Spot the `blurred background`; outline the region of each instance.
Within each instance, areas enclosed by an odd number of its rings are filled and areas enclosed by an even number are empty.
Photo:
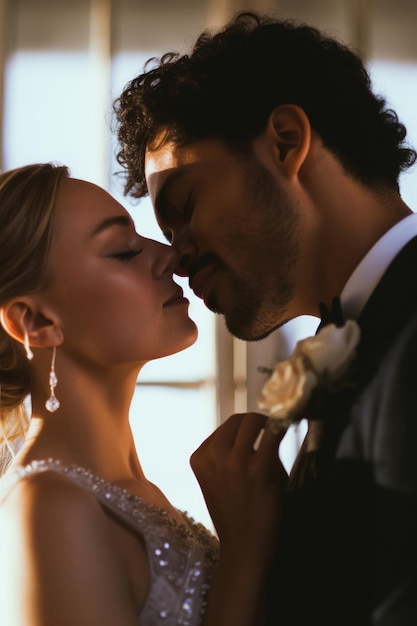
[[[122,196],[122,185],[114,155],[116,145],[111,130],[113,101],[127,82],[141,71],[146,60],[168,51],[186,52],[202,29],[219,27],[238,10],[252,9],[278,16],[309,22],[355,48],[366,60],[376,91],[386,97],[408,129],[410,144],[417,147],[417,0],[255,0],[248,2],[237,0],[63,0],[0,0],[0,168],[4,170],[34,162],[54,161],[69,166],[73,176],[91,181],[107,189],[130,211],[141,233],[162,241],[147,199],[135,204]],[[142,373],[131,409],[131,420],[138,448],[148,477],[159,485],[179,508],[186,510],[199,521],[211,526],[208,514],[188,462],[191,452],[231,413],[257,409],[256,400],[266,376],[257,371],[258,366],[271,367],[275,361],[286,357],[299,337],[315,332],[317,320],[302,317],[260,342],[247,344],[229,336],[221,320],[207,310],[179,279],[191,301],[190,314],[199,326],[199,339],[193,347],[183,353],[149,364]],[[290,430],[284,441],[282,456],[284,463],[290,468],[304,432],[302,426]],[[415,168],[401,178],[402,196],[413,210],[417,210],[417,172]]]

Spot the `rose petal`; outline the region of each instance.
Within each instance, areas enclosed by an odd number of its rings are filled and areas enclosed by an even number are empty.
[[[268,410],[271,416],[283,419],[300,411],[304,408],[308,401],[313,390],[317,383],[317,377],[315,373],[310,370],[306,370],[302,358],[297,357],[280,362],[276,365],[270,378],[263,387],[258,403],[259,408]]]
[[[343,375],[350,364],[355,354],[355,350],[360,338],[360,330],[358,325],[352,320],[348,320],[343,327],[337,327],[332,324],[327,325],[315,336],[299,341],[296,346],[294,353],[298,355],[303,355],[310,363],[312,368],[319,376],[324,375],[330,380],[334,381],[339,379]]]

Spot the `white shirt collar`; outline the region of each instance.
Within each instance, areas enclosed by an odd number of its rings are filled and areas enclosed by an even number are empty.
[[[344,317],[352,319],[357,319],[370,296],[395,256],[413,237],[417,236],[417,213],[408,216],[396,224],[378,240],[358,265],[348,280],[341,294],[341,300]]]

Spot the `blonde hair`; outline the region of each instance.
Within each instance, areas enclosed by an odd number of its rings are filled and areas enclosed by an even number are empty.
[[[12,298],[36,292],[44,285],[46,277],[46,268],[52,233],[53,216],[57,189],[60,182],[70,174],[67,167],[48,163],[30,165],[0,173],[0,309]],[[29,394],[29,371],[28,362],[22,345],[8,335],[0,324],[0,445],[4,448],[25,435],[29,421],[29,416],[25,401]]]

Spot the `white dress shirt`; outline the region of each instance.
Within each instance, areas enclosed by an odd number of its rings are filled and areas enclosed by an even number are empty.
[[[369,298],[388,267],[397,254],[413,237],[417,236],[417,213],[408,216],[396,224],[376,242],[359,264],[349,278],[341,294],[342,309],[345,318],[357,319]]]

